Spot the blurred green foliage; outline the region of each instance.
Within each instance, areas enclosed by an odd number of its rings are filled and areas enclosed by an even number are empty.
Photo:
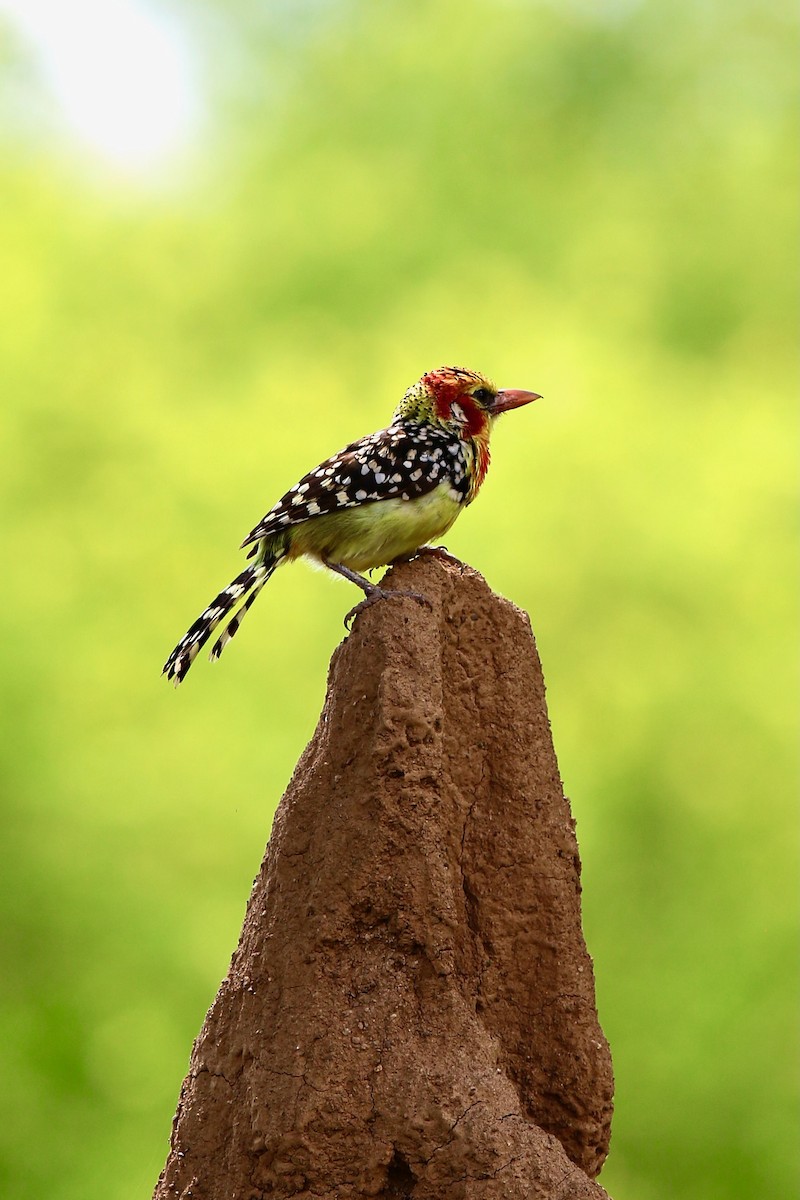
[[[351,589],[298,568],[279,573],[220,668],[200,662],[177,695],[158,678],[164,655],[210,596],[238,570],[237,542],[297,475],[352,438],[384,424],[403,389],[429,367],[457,361],[546,396],[498,430],[489,485],[447,544],[531,614],[545,668],[556,743],[582,846],[586,937],[596,965],[599,1010],[614,1053],[618,1096],[611,1154],[601,1179],[616,1200],[788,1197],[795,1185],[792,1006],[796,917],[792,831],[792,599],[787,562],[793,534],[794,162],[792,58],[795,18],[771,0],[553,5],[517,0],[268,5],[208,1],[183,13],[206,57],[210,121],[188,182],[158,191],[102,183],[62,153],[3,126],[0,319],[1,477],[6,630],[2,643],[3,962],[0,1007],[5,1064],[0,1113],[0,1189],[5,1197],[128,1200],[149,1194],[161,1165],[188,1050],[231,954],[277,801],[315,724]]]

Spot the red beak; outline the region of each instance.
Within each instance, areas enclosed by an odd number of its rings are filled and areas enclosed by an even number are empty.
[[[509,389],[498,392],[491,410],[491,415],[493,415],[523,406],[542,397],[538,393],[521,390]]]

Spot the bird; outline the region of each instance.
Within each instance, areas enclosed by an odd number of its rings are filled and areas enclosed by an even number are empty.
[[[427,372],[404,393],[389,426],[349,444],[296,482],[247,535],[240,548],[250,548],[251,563],[211,601],[171,652],[161,672],[177,687],[184,679],[198,653],[222,622],[228,622],[210,651],[209,659],[217,660],[279,564],[305,556],[359,586],[365,597],[344,619],[347,629],[357,614],[378,601],[405,595],[428,604],[421,594],[380,589],[361,573],[379,566],[409,559],[420,553],[442,553],[428,543],[442,538],[462,511],[476,499],[490,464],[490,435],[497,416],[541,398],[539,393],[514,389],[498,390],[487,376],[462,367],[446,366]]]

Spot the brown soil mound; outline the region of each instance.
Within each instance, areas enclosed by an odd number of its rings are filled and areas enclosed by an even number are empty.
[[[592,965],[581,934],[578,848],[552,745],[541,672],[528,619],[471,570],[427,558],[393,569],[386,584],[426,594],[431,611],[411,599],[381,602],[365,612],[332,658],[327,697],[318,727],[279,806],[264,863],[251,895],[238,950],[194,1047],[174,1124],[172,1148],[154,1195],[159,1200],[257,1200],[290,1197],[373,1197],[430,1200],[604,1197],[593,1179],[607,1154],[612,1106],[611,1057],[595,1011]]]

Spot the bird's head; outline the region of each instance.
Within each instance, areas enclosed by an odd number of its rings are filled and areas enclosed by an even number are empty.
[[[452,430],[462,437],[482,438],[487,435],[494,419],[502,413],[540,398],[539,394],[520,390],[500,390],[485,376],[462,367],[442,367],[427,373],[406,392],[395,414],[395,420],[413,420],[439,424]]]

